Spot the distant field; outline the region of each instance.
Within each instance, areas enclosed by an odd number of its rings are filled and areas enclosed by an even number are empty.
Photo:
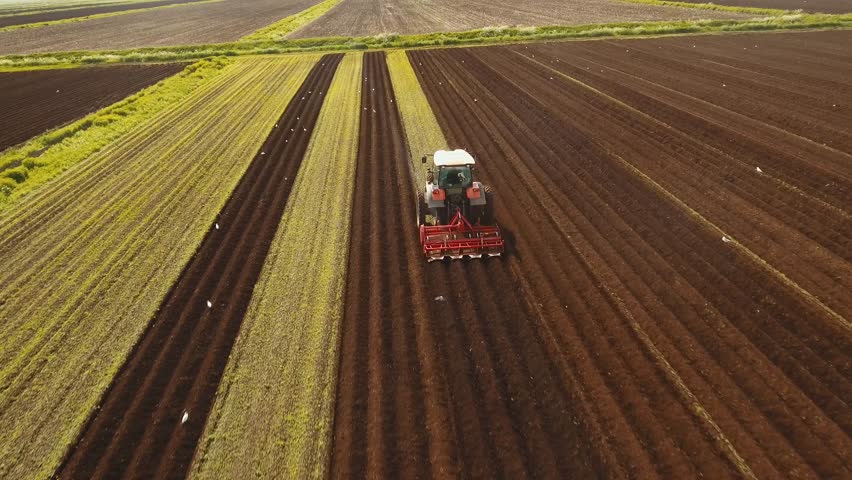
[[[214,43],[234,41],[265,26],[316,4],[319,0],[223,0],[222,2],[188,5],[64,24],[0,32],[0,54],[15,54],[54,51],[116,49],[157,46]]]
[[[0,151],[26,140],[37,134],[76,119],[115,102],[182,69],[185,64],[168,64],[170,65],[101,67],[64,70],[49,70],[13,73],[0,73]]]
[[[116,4],[112,3],[81,7],[52,8],[35,11],[24,11],[27,13],[5,14],[10,16],[0,17],[0,28],[12,26],[74,18],[132,10],[149,8],[175,4],[191,3],[201,0],[153,0],[149,1]]]
[[[714,0],[711,2],[718,5],[781,9],[788,10],[795,10],[800,9],[806,12],[833,13],[845,13],[852,12],[852,0]],[[709,0],[680,0],[690,3],[708,3]]]
[[[391,0],[384,2],[373,0],[344,0],[324,16],[289,37],[294,38],[375,35],[385,33],[414,34],[441,31],[459,31],[491,26],[514,25],[534,26],[568,24],[578,24],[631,21],[738,18],[743,16],[734,13],[682,8],[633,4],[607,0],[538,0],[521,4],[508,0],[497,0],[490,2],[471,0],[436,0],[428,2],[417,0]]]

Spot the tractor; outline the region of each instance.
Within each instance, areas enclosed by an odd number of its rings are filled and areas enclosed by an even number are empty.
[[[425,189],[418,193],[417,209],[421,243],[426,258],[430,261],[446,259],[478,258],[502,255],[505,246],[503,236],[493,217],[493,193],[489,187],[474,179],[476,161],[466,150],[457,149],[452,151],[440,150],[431,155],[424,155],[421,160],[424,165],[432,158],[433,165],[427,169]]]

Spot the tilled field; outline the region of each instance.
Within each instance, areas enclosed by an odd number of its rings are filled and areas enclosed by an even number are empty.
[[[588,442],[578,430],[578,415],[560,372],[535,329],[532,314],[514,283],[508,265],[499,261],[426,265],[421,255],[415,226],[414,193],[403,135],[383,52],[365,56],[365,81],[348,276],[343,324],[332,477],[407,478],[446,476],[482,478],[535,476],[545,478],[566,478],[573,474],[589,479],[598,470],[589,459]],[[392,179],[377,183],[376,178]]]
[[[534,26],[636,21],[723,18],[740,18],[745,16],[736,13],[634,4],[607,0],[537,0],[520,5],[516,2],[501,0],[496,2],[439,0],[427,2],[415,0],[396,0],[388,2],[378,2],[374,0],[345,0],[316,21],[293,33],[290,38],[376,35],[386,33],[406,34],[427,33],[439,31],[460,31],[478,28],[511,25]]]
[[[850,264],[847,259],[850,228],[848,211],[849,165],[839,162],[827,173],[822,158],[841,160],[850,152],[819,145],[820,156],[799,157],[801,172],[832,176],[833,185],[807,187],[812,175],[784,176],[774,163],[761,174],[738,164],[747,160],[739,148],[771,148],[777,140],[760,132],[766,129],[812,148],[815,141],[729,109],[704,105],[700,112],[673,102],[653,110],[641,80],[625,81],[605,67],[618,64],[617,50],[661,47],[656,55],[681,82],[671,90],[689,91],[714,82],[710,72],[699,72],[691,79],[689,66],[701,53],[678,57],[678,48],[717,48],[731,39],[668,39],[653,43],[575,44],[408,53],[451,144],[468,146],[483,159],[480,171],[500,194],[497,217],[514,240],[512,255],[505,259],[553,337],[594,418],[607,440],[606,474],[675,477],[779,476],[826,477],[850,475],[851,427],[848,405],[852,394],[849,369],[852,344],[848,320]],[[753,91],[749,99],[772,94],[768,82],[788,80],[784,65],[771,65],[776,75],[762,74],[763,50],[747,55],[732,83]],[[798,234],[795,251],[824,256],[822,261],[776,257],[770,239],[753,232],[772,222],[786,226],[788,235]],[[835,283],[805,284],[805,275],[820,269],[832,271]],[[723,146],[701,136],[688,121],[703,121]],[[755,38],[744,35],[728,53],[736,59]],[[593,64],[577,50],[594,52],[606,58],[593,75]],[[717,125],[708,120],[720,111],[741,122]],[[808,106],[793,95],[786,98],[792,112]],[[809,37],[781,36],[758,44],[804,40]],[[824,236],[839,242],[834,249],[819,242]],[[761,160],[785,162],[781,152]],[[835,64],[834,73],[841,75],[849,62]],[[764,83],[748,83],[749,75],[758,75]],[[762,217],[740,206],[760,207]],[[752,138],[725,138],[746,131]],[[678,94],[665,90],[665,99],[678,99]],[[850,125],[828,119],[825,126]],[[816,42],[832,40],[810,33]],[[834,190],[838,205],[828,203]],[[789,219],[801,207],[809,210]],[[646,57],[639,64],[654,65]]]
[[[82,50],[105,50],[157,46],[187,45],[235,41],[245,35],[316,4],[319,0],[224,0],[219,2],[183,5],[162,9],[94,19],[78,22],[0,32],[0,54],[20,54],[40,52]]]
[[[341,56],[335,55],[325,58],[315,66],[259,151],[217,219],[215,227],[209,233],[164,302],[150,328],[116,379],[60,473],[63,478],[159,477],[166,478],[185,476],[229,355],[289,195],[295,177],[313,131],[324,96],[308,95],[309,91],[326,92]],[[174,412],[187,412],[191,421],[177,423]]]
[[[79,118],[117,101],[164,78],[182,70],[184,64],[165,64],[158,65],[120,66],[0,73],[0,151],[26,140],[37,134]]]
[[[127,3],[119,4],[110,4],[87,7],[66,9],[44,12],[38,12],[0,17],[0,28],[11,26],[83,17],[87,16],[141,9],[184,3],[191,3],[198,0],[154,0],[156,1]]]

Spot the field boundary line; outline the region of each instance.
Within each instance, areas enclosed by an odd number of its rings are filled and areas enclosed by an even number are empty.
[[[737,116],[744,120],[748,120],[771,129],[776,129],[779,133],[786,134],[813,144],[819,148],[825,148],[845,156],[849,156],[852,161],[852,156],[846,153],[818,143],[806,138],[744,115],[721,106],[710,103],[703,100],[631,74],[615,67],[611,67],[583,57],[584,60],[603,68],[609,69],[656,87],[663,89],[674,94],[681,95],[706,105]],[[766,172],[762,172],[764,176],[779,184],[783,188],[790,190],[794,193],[804,196],[830,210],[834,211],[847,219],[852,217],[850,213],[817,197],[782,179]],[[702,141],[694,139],[690,136],[690,140],[732,160],[750,169],[751,166],[723,151]],[[730,130],[727,126],[698,112],[683,110],[687,113],[726,130]],[[669,129],[674,128],[668,124],[628,105],[633,111],[652,121]]]
[[[848,331],[852,333],[852,324],[842,316],[826,305],[814,295],[799,285],[765,260],[725,232],[719,227],[688,205],[632,164],[610,150],[605,149],[612,155],[624,166],[661,195],[670,200],[683,211],[695,219],[713,233],[729,239],[731,244],[753,261],[781,282],[827,315]],[[622,107],[640,114],[644,117],[650,118],[648,115],[613,97],[579,80],[553,68],[535,59],[527,57],[519,52],[512,52],[544,67],[578,85],[606,98]]]
[[[64,24],[77,23],[92,20],[143,12],[179,7],[201,5],[221,2],[225,0],[202,0],[195,2],[190,2],[164,5],[151,7],[99,14],[55,20],[10,26],[0,28],[0,32],[12,31],[13,30],[38,28]]]

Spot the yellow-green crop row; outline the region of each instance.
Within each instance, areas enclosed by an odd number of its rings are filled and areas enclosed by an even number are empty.
[[[0,432],[0,478],[49,478],[131,350],[138,341],[168,291],[206,233],[270,130],[319,57],[251,58],[237,60],[178,104],[135,128],[116,142],[77,164],[34,193],[0,214]]]
[[[407,140],[414,176],[415,183],[419,185],[425,181],[426,166],[421,163],[420,158],[426,154],[431,154],[440,149],[448,148],[447,142],[407,56],[404,51],[392,51],[387,54],[387,62],[398,108]]]
[[[223,57],[199,61],[189,66],[180,73],[70,124],[39,135],[26,143],[0,153],[0,213],[25,196],[62,172],[94,154],[139,125],[174,105],[220,74],[223,68],[233,61]],[[15,169],[22,170],[23,175],[15,180],[2,171],[7,165],[19,165]]]
[[[9,26],[0,28],[0,32],[19,29],[25,29],[42,27],[61,24],[73,23],[90,20],[143,12],[179,7],[195,6],[210,3],[217,3],[224,0],[200,0],[195,2],[170,4],[145,8],[131,9],[113,12],[97,14],[53,20]]]
[[[314,21],[326,13],[332,8],[338,4],[342,0],[324,0],[324,1],[252,33],[240,39],[240,41],[250,42],[255,41],[278,41],[284,38],[291,33],[305,25]]]
[[[218,391],[216,400],[195,455],[191,476],[198,478],[324,478],[329,460],[337,376],[339,324],[343,313],[343,304],[360,119],[361,54],[348,54],[338,67],[288,201],[287,206]]]

